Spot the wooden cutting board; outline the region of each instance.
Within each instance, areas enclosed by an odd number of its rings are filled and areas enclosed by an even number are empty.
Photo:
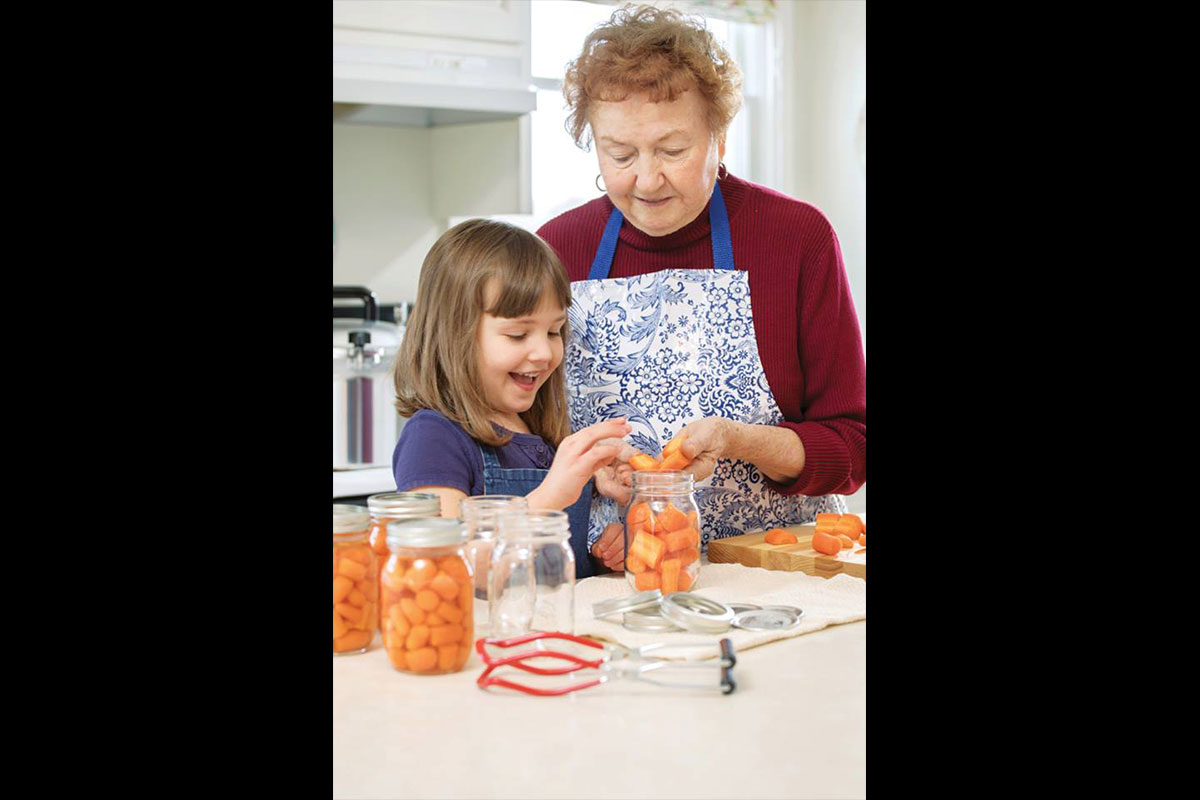
[[[710,541],[707,548],[707,559],[713,563],[739,563],[747,566],[786,571],[801,571],[815,576],[827,578],[837,574],[845,574],[864,579],[866,575],[865,552],[850,562],[816,552],[811,546],[812,535],[815,531],[815,524],[785,526],[783,529],[794,533],[799,541],[795,544],[773,545],[764,542],[765,531],[756,532]],[[843,550],[838,554],[844,559],[847,555],[847,550]],[[850,552],[861,548],[856,545]],[[864,521],[866,514],[860,514]]]

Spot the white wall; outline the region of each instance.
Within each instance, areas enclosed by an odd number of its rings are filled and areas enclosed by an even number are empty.
[[[827,216],[838,235],[866,344],[866,176],[854,149],[860,115],[866,112],[866,4],[864,0],[781,0],[779,8],[782,88],[787,95],[782,106],[783,129],[794,133],[781,155],[783,185],[781,191],[815,205]]]
[[[333,216],[337,231],[332,273],[335,285],[363,285],[373,290],[382,303],[414,300],[421,262],[441,231],[431,209],[432,195],[430,162],[431,152],[429,129],[333,123]]]

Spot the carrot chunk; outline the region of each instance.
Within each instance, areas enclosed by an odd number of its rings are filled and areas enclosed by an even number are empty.
[[[672,504],[668,503],[667,508],[660,512],[656,516],[656,524],[664,531],[669,532],[682,529],[688,526],[688,517]]]
[[[661,588],[661,578],[658,572],[653,570],[647,570],[640,573],[635,576],[635,587],[640,591],[647,591]]]
[[[644,532],[640,532],[635,537],[630,547],[630,555],[635,556],[650,569],[657,569],[662,557],[666,551],[666,546],[659,538]]]
[[[837,537],[821,532],[816,532],[813,536],[811,546],[815,551],[828,555],[835,555],[841,550],[841,542]]]
[[[664,595],[678,591],[679,579],[681,567],[680,561],[676,559],[664,559],[662,563],[661,584],[661,589]]]
[[[688,591],[693,581],[691,574],[685,569],[681,569],[678,578],[678,591]]]
[[[794,533],[781,529],[776,528],[768,531],[764,539],[768,544],[776,545],[783,544],[794,544],[799,541]]]
[[[349,595],[355,583],[347,577],[339,575],[333,579],[333,600],[334,604],[342,602]]]
[[[638,453],[629,459],[630,466],[636,471],[654,471],[659,468],[659,464],[658,460],[648,455],[642,453]]]
[[[692,462],[679,452],[675,452],[665,457],[658,468],[662,471],[678,471],[684,469]]]
[[[434,579],[430,582],[429,587],[444,600],[449,600],[455,598],[458,593],[458,583],[446,571],[440,571]]]

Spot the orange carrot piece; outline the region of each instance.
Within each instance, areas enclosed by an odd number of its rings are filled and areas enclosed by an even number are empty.
[[[659,471],[679,471],[684,469],[692,462],[680,452],[675,452],[670,455],[665,457],[659,466]]]
[[[646,501],[642,501],[635,504],[630,508],[626,518],[627,525],[631,527],[643,523],[652,518],[652,513],[649,505]]]
[[[669,552],[666,557],[673,558],[677,558],[681,561],[681,566],[685,567],[694,562],[699,560],[699,551],[698,546],[693,546],[677,552]]]
[[[841,542],[837,537],[821,532],[816,532],[813,536],[811,546],[815,551],[828,555],[835,555],[841,550]]]
[[[681,550],[690,546],[699,544],[699,532],[690,527],[686,527],[679,530],[669,532],[663,538],[668,551],[676,551]]]
[[[764,540],[769,544],[775,545],[784,544],[796,544],[798,540],[794,533],[781,529],[776,528],[767,532]]]
[[[842,547],[846,549],[851,549],[854,545],[854,541],[848,536],[844,534],[837,534],[837,537],[841,543]]]
[[[662,563],[661,584],[661,590],[664,595],[678,591],[679,579],[681,568],[680,562],[676,559],[665,559]]]
[[[679,451],[683,443],[686,438],[686,434],[680,433],[670,440],[662,449],[662,455],[664,459],[669,456]]]
[[[635,580],[635,587],[640,591],[647,591],[661,588],[661,578],[658,572],[653,570],[648,570],[636,575]]]
[[[630,547],[630,555],[635,556],[651,569],[657,569],[662,557],[666,551],[666,545],[655,536],[642,532],[635,537]]]
[[[648,455],[642,453],[638,453],[629,459],[629,463],[633,470],[638,471],[654,471],[658,469],[659,465],[658,460]]]
[[[647,569],[646,564],[634,554],[630,553],[625,560],[626,570],[636,575],[644,571]]]
[[[693,581],[692,577],[686,569],[681,569],[678,578],[678,591],[688,591]]]
[[[660,512],[656,516],[656,524],[664,531],[669,532],[682,529],[688,526],[688,521],[687,516],[672,504],[668,502],[667,508]]]
[[[407,661],[409,669],[416,672],[425,672],[430,671],[436,668],[438,661],[438,650],[432,647],[425,647],[407,652]]]

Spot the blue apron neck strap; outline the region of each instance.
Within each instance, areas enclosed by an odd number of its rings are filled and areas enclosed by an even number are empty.
[[[714,183],[714,190],[710,200],[709,209],[709,215],[713,256],[714,270],[734,270],[734,265],[729,222],[719,182]]]
[[[723,270],[735,270],[731,241],[729,221],[720,186],[717,180],[709,204],[709,215],[714,269]],[[607,221],[603,234],[588,275],[588,280],[599,280],[606,279],[610,272],[624,217],[618,208],[614,207]]]

